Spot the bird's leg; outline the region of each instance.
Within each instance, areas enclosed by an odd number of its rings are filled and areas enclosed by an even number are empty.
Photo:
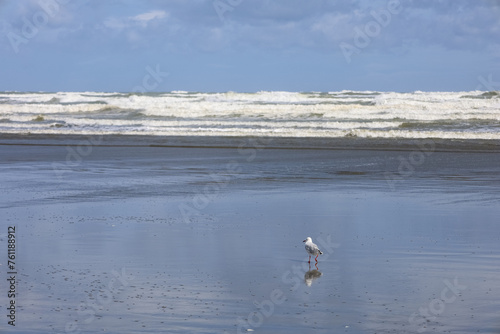
[[[308,263],[310,263],[311,256],[309,254],[309,259]]]
[[[315,259],[316,263],[318,262],[317,257],[318,259],[319,254],[318,254]]]

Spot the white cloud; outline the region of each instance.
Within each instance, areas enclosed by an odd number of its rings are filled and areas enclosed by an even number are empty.
[[[174,50],[186,51],[209,50],[214,52],[225,49],[241,50],[302,48],[314,52],[339,52],[339,42],[353,43],[356,29],[362,29],[375,20],[371,12],[387,11],[388,0],[357,0],[342,2],[335,2],[328,0],[315,0],[311,2],[300,0],[278,0],[226,1],[226,3],[239,3],[225,13],[226,22],[221,22],[213,5],[213,0],[145,0],[136,5],[126,1],[95,1],[81,0],[75,5],[59,6],[59,10],[41,31],[40,36],[52,34],[60,40],[60,46],[78,40],[83,44],[100,43],[111,36],[115,46],[136,46],[137,41],[161,47],[168,45]],[[400,0],[402,9],[400,13],[391,16],[390,23],[381,27],[380,32],[364,52],[373,51],[387,52],[405,45],[422,47],[439,45],[447,49],[471,50],[475,52],[491,52],[500,49],[498,38],[500,28],[498,0],[480,0],[473,2],[465,0],[444,1],[422,0]],[[10,15],[0,15],[0,33],[11,31],[21,34],[25,19],[32,20],[33,15],[42,10],[38,0],[28,0],[24,2],[9,2]],[[37,36],[38,41],[43,42],[42,38]]]
[[[352,29],[352,15],[345,13],[325,13],[314,22],[312,23],[310,28],[311,32],[315,33],[319,33],[323,35],[331,41],[336,42],[342,41],[347,38],[348,38],[351,33]]]
[[[161,20],[168,17],[168,13],[162,10],[155,10],[133,16],[119,18],[113,17],[107,18],[103,23],[105,27],[116,30],[121,30],[127,28],[139,26],[143,27],[147,27],[151,22],[157,20]]]
[[[110,29],[116,30],[120,30],[125,28],[128,26],[124,20],[112,17],[107,19],[103,22],[104,26]]]
[[[166,17],[167,15],[166,11],[160,10],[155,10],[146,13],[140,14],[136,16],[129,18],[133,21],[141,22],[142,23],[146,23],[153,20],[158,19],[162,19]]]

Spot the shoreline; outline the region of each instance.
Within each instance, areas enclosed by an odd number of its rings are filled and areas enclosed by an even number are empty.
[[[140,135],[60,135],[38,134],[0,134],[0,146],[12,145],[27,146],[92,146],[115,147],[162,147],[195,148],[274,149],[321,150],[368,150],[391,151],[409,151],[425,147],[425,150],[431,150],[436,152],[489,153],[500,153],[500,140],[464,140],[431,138],[413,139],[399,138],[395,139],[377,138],[360,138],[290,137],[229,136],[162,136]]]
[[[251,145],[266,144],[257,138],[238,138],[235,149],[197,147],[153,147],[146,140],[139,146],[120,147],[111,137],[72,137],[74,148],[66,140],[0,147],[2,186],[0,212],[4,218],[0,238],[7,239],[8,226],[16,226],[16,265],[22,273],[16,290],[25,297],[15,326],[23,333],[62,332],[68,326],[83,332],[137,333],[176,332],[181,333],[206,332],[235,333],[248,329],[271,334],[278,327],[291,334],[307,332],[327,333],[347,328],[357,333],[417,331],[437,326],[446,332],[489,332],[497,317],[497,272],[499,251],[498,234],[500,155],[457,152],[416,152],[387,151],[278,149],[259,150]],[[323,250],[316,271],[309,268],[301,240],[310,235]],[[447,286],[445,282],[457,282],[462,298],[455,300],[449,290],[444,301],[434,298]],[[4,265],[8,250],[4,247],[0,260]],[[433,320],[419,310],[429,310]]]

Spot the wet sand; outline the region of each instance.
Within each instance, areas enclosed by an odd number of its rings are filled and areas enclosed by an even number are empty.
[[[499,299],[498,265],[500,258],[500,155],[496,153],[473,153],[425,151],[425,147],[394,151],[376,150],[304,150],[260,149],[253,147],[227,148],[107,147],[52,146],[0,145],[1,195],[0,265],[4,276],[0,285],[1,305],[7,305],[7,227],[16,227],[16,327],[8,325],[7,308],[3,307],[0,331],[16,333],[73,333],[82,332],[133,333],[242,333],[250,329],[258,333],[390,333],[472,333],[498,333]],[[302,241],[309,235],[323,251],[318,263],[309,265]]]

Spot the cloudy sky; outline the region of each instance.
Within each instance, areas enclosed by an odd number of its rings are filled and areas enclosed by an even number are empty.
[[[303,91],[375,90],[382,91],[459,91],[500,89],[500,0],[265,0],[0,0],[0,91],[233,91],[250,92],[264,90]]]

